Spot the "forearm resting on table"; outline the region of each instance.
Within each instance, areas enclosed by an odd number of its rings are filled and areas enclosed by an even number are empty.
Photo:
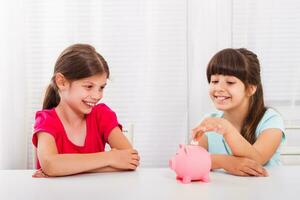
[[[224,137],[232,152],[232,155],[240,157],[245,157],[254,160],[259,163],[261,164],[265,164],[268,160],[269,159],[264,159],[263,157],[257,149],[252,145],[238,133],[232,133],[224,135]]]
[[[89,171],[101,168],[109,167],[109,159],[108,152],[98,152],[100,153],[82,154],[55,154],[47,156],[44,156],[44,159],[41,159],[40,162],[43,172],[49,176],[62,176],[75,174]]]
[[[220,169],[224,168],[223,166],[225,162],[226,164],[228,155],[218,154],[211,154],[211,159],[212,163],[211,168],[212,170],[216,169]]]
[[[121,169],[120,169],[108,166],[109,167],[104,167],[96,169],[94,169],[86,172],[93,173],[109,172],[113,172],[124,171],[129,171],[131,170]]]

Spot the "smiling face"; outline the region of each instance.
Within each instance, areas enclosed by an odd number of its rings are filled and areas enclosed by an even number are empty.
[[[104,72],[104,74],[98,74],[85,78],[73,81],[67,81],[66,79],[64,84],[58,84],[60,89],[61,104],[68,107],[76,113],[81,114],[86,114],[90,113],[93,107],[102,99],[103,95],[103,91],[106,85],[107,76]]]
[[[209,94],[215,106],[218,110],[226,111],[230,111],[234,109],[238,110],[242,107],[246,107],[247,108],[249,104],[249,95],[247,95],[247,91],[245,86],[243,82],[239,79],[234,76],[222,75],[212,75],[210,81]]]

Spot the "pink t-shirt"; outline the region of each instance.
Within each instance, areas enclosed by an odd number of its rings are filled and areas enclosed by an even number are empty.
[[[38,140],[37,139],[37,133],[42,132],[46,132],[53,136],[55,140],[57,149],[59,154],[70,153],[91,153],[100,152],[104,151],[105,145],[108,141],[108,137],[112,129],[118,126],[122,129],[122,126],[118,123],[116,115],[109,107],[102,103],[95,106],[90,113],[86,115],[86,131],[87,131],[84,146],[79,146],[73,143],[69,140],[65,131],[63,125],[56,112],[54,108],[49,110],[47,109],[39,111],[36,114],[34,127],[34,131],[32,141],[35,147],[37,147]],[[37,161],[37,169],[41,168],[40,167],[39,161]]]

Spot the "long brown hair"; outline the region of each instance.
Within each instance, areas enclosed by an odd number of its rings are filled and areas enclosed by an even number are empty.
[[[250,97],[250,101],[248,113],[245,119],[241,129],[241,134],[248,142],[252,144],[256,141],[256,137],[255,132],[258,124],[265,113],[266,109],[264,102],[263,91],[261,80],[260,71],[260,64],[256,54],[244,48],[234,49],[229,48],[220,51],[215,55],[213,57],[210,61],[207,68],[207,79],[210,84],[211,76],[216,74],[223,75],[227,75],[234,76],[240,79],[244,84],[246,88],[252,85],[256,86],[257,88],[254,94]]]
[[[46,91],[43,103],[43,109],[50,109],[57,106],[60,101],[60,97],[58,92],[58,88],[55,82],[55,75],[58,73],[62,73],[67,80],[72,81],[84,78],[98,74],[106,74],[109,79],[109,69],[107,63],[103,57],[98,53],[93,46],[86,44],[74,44],[65,49],[60,55],[57,60],[54,68],[54,72],[49,85]]]

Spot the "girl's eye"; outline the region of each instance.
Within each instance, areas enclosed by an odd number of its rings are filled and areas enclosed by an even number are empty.
[[[101,87],[100,86],[100,91],[103,91],[105,87],[105,86]]]
[[[85,85],[84,87],[88,88],[86,89],[90,89],[94,86],[90,85]]]
[[[230,85],[236,84],[234,83],[236,82],[228,81],[226,82]]]
[[[212,80],[211,83],[213,84],[217,84],[219,82],[216,80]]]

